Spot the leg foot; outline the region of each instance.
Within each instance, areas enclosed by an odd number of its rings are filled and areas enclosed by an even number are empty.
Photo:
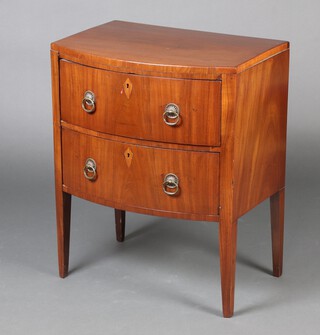
[[[275,277],[279,277],[282,275],[283,261],[283,251],[284,229],[284,205],[285,193],[284,188],[272,196],[270,198],[271,221],[272,235],[272,243],[273,265],[273,274]]]
[[[221,221],[219,227],[220,251],[220,262],[221,282],[222,300],[223,312],[223,316],[227,318],[232,316],[234,311],[234,296],[235,282],[236,260],[237,227],[237,222],[231,222]]]
[[[125,237],[125,214],[126,212],[122,210],[115,209],[115,218],[116,234],[116,238],[118,242],[123,242]]]
[[[58,255],[59,270],[59,274],[62,279],[68,275],[69,257],[70,233],[70,226],[71,204],[71,195],[64,192],[57,192],[56,196],[57,228]]]

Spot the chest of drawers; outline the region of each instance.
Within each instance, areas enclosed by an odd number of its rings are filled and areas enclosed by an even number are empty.
[[[273,274],[280,277],[282,271],[286,134],[289,48],[288,42],[168,28],[126,22],[114,21],[66,38],[51,44],[54,145],[59,272],[62,278],[68,275],[71,199],[72,195],[115,208],[116,236],[119,243],[125,239],[125,211],[183,219],[213,221],[219,223],[220,262],[223,314],[227,318],[233,315],[236,254],[237,219],[264,200],[270,198],[272,236]]]

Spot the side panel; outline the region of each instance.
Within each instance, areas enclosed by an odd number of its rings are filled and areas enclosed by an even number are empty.
[[[284,52],[261,63],[243,72],[238,75],[237,100],[235,135],[235,168],[234,172],[235,212],[238,217],[244,214],[259,203],[274,194],[285,186],[286,133],[287,114],[288,78],[289,56],[289,50]]]

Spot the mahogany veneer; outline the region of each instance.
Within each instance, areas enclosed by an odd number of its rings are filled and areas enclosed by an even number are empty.
[[[237,233],[237,219],[265,199],[270,198],[273,263],[273,275],[279,277],[282,273],[283,246],[286,131],[289,58],[289,42],[169,28],[117,21],[113,21],[66,38],[51,44],[53,112],[56,199],[59,271],[61,278],[68,275],[70,229],[71,195],[115,208],[116,237],[119,242],[125,241],[125,211],[193,220],[215,221],[219,223],[220,261],[223,313],[225,317],[233,316]]]

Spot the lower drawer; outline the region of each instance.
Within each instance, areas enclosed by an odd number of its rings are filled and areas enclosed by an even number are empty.
[[[63,169],[63,180],[64,188],[67,192],[95,202],[103,203],[116,208],[154,214],[153,211],[162,212],[209,215],[218,215],[219,154],[215,153],[164,149],[136,145],[103,139],[63,128],[62,135]]]

